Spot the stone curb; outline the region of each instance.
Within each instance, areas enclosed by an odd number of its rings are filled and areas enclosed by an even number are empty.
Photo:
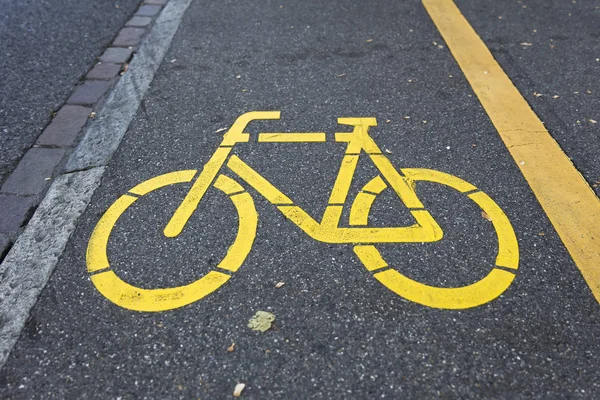
[[[0,262],[2,261],[22,231],[44,195],[53,179],[57,177],[62,167],[82,136],[83,129],[95,115],[94,110],[100,109],[108,94],[120,76],[127,72],[129,61],[143,38],[149,31],[167,0],[142,0],[137,9],[98,60],[96,64],[89,70],[83,82],[75,88],[69,97],[40,135],[36,143],[23,157],[12,172],[6,179],[0,189]]]
[[[130,72],[119,79],[98,110],[98,117],[91,120],[84,126],[82,139],[70,155],[69,164],[86,166],[82,168],[69,169],[68,165],[61,169],[45,194],[41,203],[12,247],[0,264],[0,370],[22,333],[31,310],[52,274],[77,224],[78,219],[87,207],[95,190],[99,187],[107,164],[126,132],[167,51],[192,0],[170,0],[155,21],[146,38],[141,44],[131,64]],[[8,236],[0,232],[0,245]],[[41,196],[30,196],[37,202]],[[22,206],[21,202],[15,201],[16,207]],[[11,202],[15,199],[4,199]]]

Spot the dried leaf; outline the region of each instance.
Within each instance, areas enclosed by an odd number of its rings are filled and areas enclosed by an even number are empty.
[[[233,394],[234,397],[240,397],[246,385],[243,383],[238,383],[235,387]]]
[[[262,332],[266,332],[268,330],[272,327],[272,323],[275,319],[275,315],[271,313],[259,310],[248,322],[248,327],[254,330]]]
[[[235,342],[232,342],[231,346],[227,348],[228,353],[229,352],[233,352],[235,348]]]
[[[486,212],[482,211],[481,214],[483,218],[489,221],[492,221],[492,219]]]
[[[278,282],[275,286],[275,288],[280,288],[285,285],[285,282]]]
[[[220,128],[216,130],[215,133],[219,133],[224,131],[228,129],[226,128]]]

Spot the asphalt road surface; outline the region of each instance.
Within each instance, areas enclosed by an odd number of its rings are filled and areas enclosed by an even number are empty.
[[[0,0],[0,83],[0,154],[0,184],[5,180],[23,155],[33,144],[50,120],[52,115],[66,99],[77,84],[135,9],[139,2],[135,0],[98,1],[56,0],[37,1],[27,0],[20,1]]]
[[[272,1],[254,2],[194,0],[186,12],[181,25],[131,125],[37,303],[18,342],[0,374],[0,398],[230,398],[237,383],[245,383],[242,398],[599,398],[600,307],[421,2],[417,1]],[[133,187],[156,176],[179,170],[201,170],[222,142],[224,133],[242,113],[265,110],[281,110],[281,119],[249,124],[250,142],[235,144],[232,152],[317,220],[322,219],[347,146],[334,140],[334,133],[353,130],[336,122],[338,117],[374,117],[378,124],[368,132],[395,168],[437,169],[470,182],[493,199],[508,217],[518,240],[520,259],[513,283],[498,297],[473,308],[453,310],[426,306],[402,297],[382,285],[357,257],[351,244],[323,243],[306,234],[280,212],[278,207],[224,166],[222,171],[242,184],[253,199],[258,216],[256,239],[239,270],[220,289],[184,307],[160,312],[133,311],[114,303],[130,304],[126,295],[108,300],[91,281],[86,269],[86,251],[92,230],[109,207]],[[597,124],[599,83],[600,2],[496,1],[457,0],[456,4],[590,185],[600,180],[600,144]],[[237,237],[238,208],[223,191],[211,187],[177,238],[164,237],[163,230],[193,184],[183,181],[141,195],[118,219],[108,241],[108,259],[115,274],[132,286],[147,289],[188,285],[215,269]],[[462,287],[479,281],[492,270],[499,245],[493,225],[467,195],[433,182],[416,182],[416,194],[445,233],[442,241],[375,245],[389,265],[410,279],[435,287]],[[369,227],[411,226],[414,217],[389,187],[376,198],[369,217]],[[342,226],[348,227],[351,205],[363,186],[381,172],[364,152],[359,159],[342,215]],[[263,132],[325,132],[326,143],[269,143],[256,138]],[[249,329],[248,320],[260,309],[275,315],[274,327],[264,333]]]

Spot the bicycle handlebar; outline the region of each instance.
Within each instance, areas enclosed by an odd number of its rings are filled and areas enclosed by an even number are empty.
[[[249,123],[255,120],[276,120],[280,119],[280,111],[254,111],[245,113],[239,116],[224,136],[221,146],[231,146],[239,142],[248,142],[249,138],[249,134],[243,132]]]

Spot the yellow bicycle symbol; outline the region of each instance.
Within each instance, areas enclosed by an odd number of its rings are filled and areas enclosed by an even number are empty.
[[[278,111],[247,112],[240,116],[225,134],[222,142],[200,173],[189,191],[164,229],[166,237],[175,237],[179,235],[209,187],[213,185],[229,197],[237,210],[239,225],[236,238],[224,258],[215,269],[191,284],[169,288],[145,289],[133,286],[119,278],[111,268],[107,254],[107,245],[113,228],[122,214],[142,196],[165,186],[191,182],[197,174],[197,170],[182,170],[161,175],[141,183],[116,200],[100,219],[91,236],[87,251],[87,269],[96,288],[113,303],[125,308],[140,311],[165,311],[184,306],[199,300],[218,289],[239,269],[251,250],[256,233],[258,216],[252,197],[239,182],[221,172],[223,164],[240,179],[253,188],[309,236],[321,242],[354,244],[354,252],[376,279],[393,292],[407,299],[426,306],[447,309],[462,309],[479,306],[500,296],[511,284],[515,276],[510,270],[517,271],[519,258],[517,239],[509,220],[500,207],[487,195],[466,181],[446,173],[428,169],[395,168],[369,135],[368,129],[377,125],[375,118],[338,118],[338,124],[353,126],[352,132],[335,133],[335,141],[348,144],[322,220],[318,222],[232,152],[235,145],[249,141],[250,134],[243,132],[252,120],[275,120],[281,118]],[[480,281],[463,287],[445,288],[429,286],[406,277],[388,265],[374,245],[380,243],[436,242],[442,239],[443,231],[415,194],[415,184],[420,181],[434,182],[453,188],[473,201],[490,217],[497,235],[498,251],[495,262],[496,267]],[[413,226],[376,228],[367,226],[370,209],[374,201],[389,185],[416,220]],[[380,173],[365,185],[352,203],[349,219],[349,227],[338,227],[360,154],[364,152],[368,155]],[[301,143],[326,141],[326,133],[258,133],[258,142]]]

